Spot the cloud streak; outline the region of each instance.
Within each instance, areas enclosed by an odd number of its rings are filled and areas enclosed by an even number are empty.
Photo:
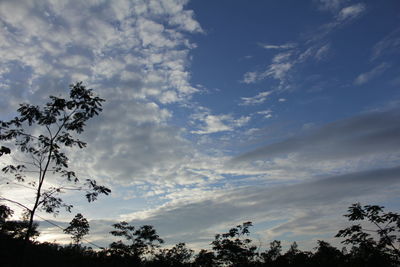
[[[267,97],[272,93],[269,91],[264,91],[266,92],[261,92],[256,95],[252,97],[243,97],[241,98],[242,102],[241,105],[255,105],[264,103],[267,99]]]
[[[390,111],[373,112],[343,120],[337,121],[326,125],[311,133],[301,136],[291,138],[265,146],[236,157],[233,161],[243,161],[278,157],[282,157],[294,153],[299,154],[302,158],[306,158],[314,160],[342,159],[373,154],[395,152],[400,151],[400,141],[398,137],[400,134],[400,121],[399,110],[388,110]]]
[[[357,76],[358,77],[354,80],[354,84],[357,85],[361,85],[366,83],[383,73],[385,70],[389,68],[389,64],[385,63],[383,63],[375,67],[371,70],[367,72],[361,74]]]

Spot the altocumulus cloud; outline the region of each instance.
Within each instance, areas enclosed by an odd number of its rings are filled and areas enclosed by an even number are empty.
[[[195,46],[185,35],[195,33],[201,33],[202,29],[193,16],[193,11],[184,9],[187,1],[44,1],[34,2],[28,1],[1,1],[0,6],[0,21],[2,25],[0,32],[0,57],[3,63],[0,73],[2,80],[1,88],[3,95],[1,108],[4,113],[11,115],[17,104],[22,102],[41,103],[49,95],[63,94],[68,84],[81,80],[87,85],[96,89],[100,96],[106,99],[103,114],[90,124],[83,138],[90,141],[89,149],[71,158],[72,162],[81,167],[81,173],[98,177],[111,177],[114,182],[128,183],[135,180],[157,180],[171,173],[194,151],[181,136],[182,128],[167,125],[173,114],[164,104],[183,103],[199,90],[189,84],[190,75],[187,68],[190,63],[188,54]]]

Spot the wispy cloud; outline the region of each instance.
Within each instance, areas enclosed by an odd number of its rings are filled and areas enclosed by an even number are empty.
[[[270,44],[262,44],[260,45],[266,49],[278,50],[286,50],[277,54],[272,58],[271,62],[264,71],[248,71],[243,76],[242,82],[249,84],[256,83],[266,79],[271,78],[278,81],[280,85],[276,86],[278,90],[290,88],[290,73],[295,71],[296,67],[306,62],[311,59],[313,60],[320,61],[327,57],[330,51],[331,47],[330,43],[326,40],[323,39],[333,31],[361,16],[366,10],[366,5],[361,3],[347,6],[339,9],[345,2],[341,1],[328,0],[326,1],[320,1],[321,9],[332,8],[336,14],[331,22],[321,25],[317,31],[312,34],[308,40],[301,43],[288,43],[280,45]]]
[[[381,63],[381,64],[375,67],[371,70],[367,72],[361,74],[354,80],[354,84],[357,85],[361,85],[366,83],[372,79],[373,79],[384,72],[389,66],[389,64],[387,63]]]
[[[230,115],[225,114],[219,115],[214,115],[207,113],[198,113],[192,116],[194,120],[200,123],[199,127],[197,127],[201,129],[191,131],[191,133],[198,134],[209,134],[228,131],[232,131],[238,127],[242,127],[250,121],[251,117],[247,116],[243,116],[235,119]]]
[[[257,82],[266,78],[271,77],[282,82],[284,82],[286,75],[291,69],[295,65],[295,61],[290,58],[294,54],[290,51],[287,52],[281,53],[274,56],[272,60],[272,63],[268,66],[266,70],[262,72],[248,72],[244,74],[243,82],[248,84]]]
[[[266,49],[280,50],[289,49],[296,47],[296,44],[294,43],[288,43],[286,44],[279,45],[267,44],[260,44],[260,46]]]
[[[316,60],[320,61],[321,60],[325,59],[327,56],[329,52],[330,48],[330,44],[326,44],[322,46],[316,50],[315,55]]]
[[[258,110],[257,114],[265,116],[263,117],[265,118],[271,118],[272,116],[272,110],[268,109],[269,110],[259,111]]]
[[[269,91],[264,91],[266,92],[261,92],[256,95],[252,97],[243,97],[241,98],[242,102],[241,105],[255,105],[263,103],[267,100],[267,97],[273,92]]]
[[[348,1],[349,0],[314,0],[318,5],[321,10],[328,11],[332,11],[334,12],[338,10],[344,3]]]
[[[400,28],[397,28],[382,39],[382,40],[375,44],[372,50],[372,54],[371,59],[372,61],[384,55],[387,55],[399,53],[400,49]]]
[[[363,13],[366,9],[366,7],[364,4],[360,3],[358,3],[344,8],[340,10],[339,14],[338,14],[337,18],[339,21],[343,21],[353,19],[357,17]]]
[[[262,159],[266,159],[278,157],[283,157],[294,153],[299,155],[302,159],[314,160],[319,161],[332,159],[344,159],[383,153],[397,153],[400,149],[400,142],[398,137],[400,134],[400,114],[398,109],[386,111],[373,112],[328,124],[315,131],[307,135],[295,137],[265,146],[237,157],[235,161]]]

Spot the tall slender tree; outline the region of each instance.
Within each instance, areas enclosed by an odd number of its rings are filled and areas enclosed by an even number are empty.
[[[80,82],[70,86],[69,98],[50,96],[50,101],[42,107],[29,104],[21,104],[18,110],[18,114],[15,118],[8,121],[0,121],[0,141],[6,143],[7,147],[2,148],[2,153],[7,154],[11,152],[14,164],[5,166],[2,170],[4,174],[13,175],[18,182],[25,183],[24,187],[30,187],[34,192],[32,207],[26,208],[29,215],[28,225],[25,237],[25,243],[29,241],[33,229],[35,214],[39,209],[49,213],[57,214],[62,207],[71,212],[72,206],[63,201],[59,194],[67,190],[84,190],[86,197],[89,202],[96,200],[99,194],[107,195],[112,191],[104,186],[97,184],[95,180],[87,179],[81,184],[75,172],[69,169],[69,159],[67,155],[68,148],[75,147],[82,149],[87,144],[75,137],[83,132],[87,121],[100,113],[102,104],[105,100],[95,95],[92,89],[88,89]],[[65,186],[65,182],[71,182],[73,185]],[[50,183],[48,178],[52,178]]]

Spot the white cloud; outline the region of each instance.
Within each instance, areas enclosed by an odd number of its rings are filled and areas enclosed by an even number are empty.
[[[269,91],[263,91],[265,92],[261,92],[256,95],[252,97],[241,97],[242,102],[241,105],[255,105],[263,103],[267,100],[267,97],[273,92]]]
[[[397,28],[391,32],[381,40],[374,45],[372,51],[371,59],[372,61],[384,55],[397,54],[400,50],[400,38],[399,34],[400,32],[400,28]]]
[[[322,60],[327,57],[328,54],[330,49],[330,44],[326,44],[322,46],[315,52],[315,56],[316,60]]]
[[[163,177],[171,183],[192,183],[199,180],[193,175],[184,176],[188,158],[194,157],[196,150],[182,137],[184,129],[167,125],[175,114],[161,104],[185,103],[198,90],[190,84],[190,50],[196,46],[190,42],[186,33],[203,32],[193,13],[185,8],[187,1],[178,0],[164,1],[120,1],[111,2],[83,1],[43,1],[33,4],[29,1],[0,1],[0,56],[4,67],[0,73],[3,83],[2,88],[5,101],[1,101],[1,110],[14,111],[17,103],[28,102],[39,105],[51,94],[65,95],[69,84],[81,79],[106,100],[103,113],[89,125],[81,138],[88,140],[89,145],[87,149],[71,156],[71,163],[81,175],[86,175],[106,180],[108,176],[113,183],[130,184],[139,181],[150,181],[157,183]],[[228,120],[229,127],[238,127],[246,122],[244,118],[233,119]],[[12,80],[7,78],[13,76]]]
[[[343,21],[353,19],[357,17],[363,13],[366,9],[366,7],[364,4],[360,3],[343,8],[340,11],[337,18],[339,21]]]
[[[263,110],[265,111],[260,111],[256,113],[262,115],[263,115],[265,119],[266,118],[271,118],[272,116],[272,110]]]
[[[244,74],[243,82],[248,84],[257,82],[258,81],[263,80],[268,77],[271,77],[283,83],[285,82],[287,74],[292,68],[296,64],[295,59],[291,61],[291,56],[293,55],[291,51],[288,52],[280,53],[274,56],[272,60],[272,63],[268,66],[266,70],[262,72],[248,72]]]
[[[367,72],[361,74],[354,80],[354,84],[359,85],[365,84],[366,83],[377,76],[383,73],[389,66],[389,64],[385,63],[383,63],[375,67],[371,70]]]
[[[201,123],[194,128],[199,128],[199,130],[194,130],[190,133],[199,134],[208,134],[221,132],[232,131],[237,128],[246,125],[250,121],[251,117],[249,116],[242,116],[236,119],[231,115],[227,114],[215,115],[209,113],[209,111],[201,112],[192,115],[193,122]]]
[[[287,43],[285,44],[280,45],[266,44],[260,44],[263,48],[268,49],[272,49],[276,50],[274,49],[280,50],[287,49],[291,49],[296,47],[296,44],[292,43]]]
[[[340,8],[340,6],[344,4],[348,0],[314,0],[319,4],[319,8],[322,10],[331,11],[335,11]]]
[[[258,81],[258,73],[256,72],[248,72],[244,74],[243,82],[247,84],[254,83],[257,81]]]

